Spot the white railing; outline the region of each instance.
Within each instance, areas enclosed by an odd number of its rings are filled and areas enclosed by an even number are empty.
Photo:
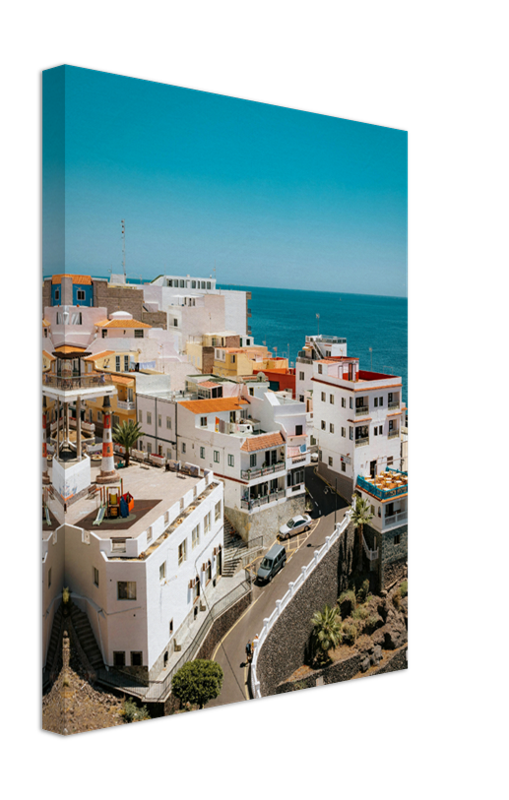
[[[371,550],[368,545],[363,535],[362,539],[364,551],[369,561],[373,561],[377,560],[379,555],[379,551],[378,548],[375,550]]]
[[[384,524],[386,526],[390,525],[396,522],[407,522],[407,510],[402,510],[400,511],[396,511],[393,515],[385,517]]]
[[[270,616],[264,619],[263,629],[253,642],[253,655],[251,667],[251,687],[253,698],[261,698],[260,685],[257,676],[257,665],[258,655],[269,632],[280,615],[316,567],[346,529],[350,521],[351,513],[350,508],[346,513],[341,523],[337,524],[332,535],[327,537],[324,544],[320,550],[315,550],[313,558],[308,565],[301,568],[301,573],[296,581],[290,582],[288,590],[282,599],[276,601],[276,607]]]
[[[117,399],[117,404],[118,408],[125,410],[133,410],[136,408],[136,404],[132,401],[128,401],[120,400]]]

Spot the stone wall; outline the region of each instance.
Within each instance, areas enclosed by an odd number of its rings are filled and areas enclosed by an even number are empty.
[[[43,280],[42,301],[43,305],[42,312],[44,316],[44,309],[51,306],[51,285],[52,287],[51,279]]]
[[[403,525],[382,534],[377,533],[377,543],[380,549],[379,571],[380,588],[384,588],[397,579],[403,577],[406,564],[408,560],[408,525]],[[399,543],[395,544],[395,536],[399,536]]]
[[[195,658],[204,659],[210,659],[214,650],[217,645],[243,612],[252,602],[252,590],[250,590],[233,605],[224,612],[219,618],[215,620],[210,631],[205,639]]]
[[[225,515],[233,527],[244,541],[248,543],[259,537],[263,537],[263,546],[268,547],[273,543],[282,525],[295,515],[305,513],[305,493],[292,499],[287,499],[285,503],[271,507],[263,508],[253,513],[249,513],[236,509],[225,507]]]
[[[354,530],[350,524],[313,571],[281,614],[270,631],[259,653],[257,664],[257,676],[260,683],[262,696],[275,694],[278,686],[288,678],[305,660],[312,630],[311,618],[315,611],[321,611],[325,604],[335,605],[339,595],[348,583],[348,577],[353,568]]]
[[[215,348],[211,346],[202,346],[202,372],[204,375],[209,374],[213,374],[214,370]]]
[[[157,328],[167,330],[167,316],[166,312],[162,311],[152,312],[142,311],[142,315],[138,320],[150,325],[154,328]]]
[[[129,286],[117,285],[111,285],[106,281],[93,281],[93,301],[95,307],[106,307],[108,318],[113,312],[122,311],[132,314],[133,318],[142,322],[143,310],[143,291]]]

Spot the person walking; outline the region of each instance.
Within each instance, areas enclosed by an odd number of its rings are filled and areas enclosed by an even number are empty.
[[[251,663],[252,653],[252,646],[251,641],[248,641],[245,648],[246,653],[246,657],[247,663]]]

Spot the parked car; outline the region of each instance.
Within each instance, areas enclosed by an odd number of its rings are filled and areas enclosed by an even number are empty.
[[[284,568],[286,561],[286,551],[284,547],[280,545],[273,545],[264,558],[263,558],[257,573],[257,582],[262,583],[270,582],[280,569]]]
[[[292,518],[284,525],[279,529],[279,537],[282,539],[286,539],[292,536],[307,530],[309,530],[311,523],[311,517],[306,514],[302,515],[298,515]]]

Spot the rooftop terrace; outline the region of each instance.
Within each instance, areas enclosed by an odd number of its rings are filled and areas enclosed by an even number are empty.
[[[363,490],[383,501],[395,497],[402,496],[408,494],[408,473],[388,468],[383,472],[379,474],[374,478],[358,476],[356,484],[358,488]]]

